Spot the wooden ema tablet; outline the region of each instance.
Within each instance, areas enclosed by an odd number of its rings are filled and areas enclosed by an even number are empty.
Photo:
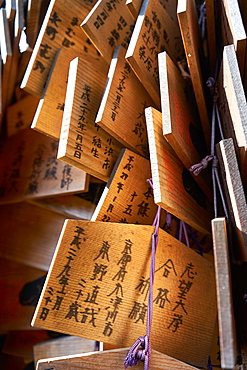
[[[166,50],[172,59],[176,61],[183,58],[183,50],[182,41],[177,22],[177,20],[172,20],[166,10],[158,0],[144,0],[138,17],[136,23],[126,54],[126,58],[145,88],[152,97],[157,107],[160,107],[160,97],[159,84],[158,67],[157,54],[162,51]]]
[[[33,350],[35,366],[37,362],[42,359],[46,359],[52,357],[69,356],[83,353],[88,352],[93,352],[95,349],[95,341],[74,336],[66,336],[64,337],[60,337],[56,339],[52,340],[46,340],[45,342],[34,345]]]
[[[88,173],[104,181],[108,181],[110,175],[122,147],[119,143],[95,123],[95,117],[100,103],[104,88],[105,82],[105,75],[83,60],[76,58],[70,64],[65,105],[58,152],[58,158],[79,168],[84,170]]]
[[[155,227],[151,226],[99,222],[66,220],[40,300],[31,325],[114,344],[121,347],[132,345],[139,336],[146,334],[145,322],[149,284],[149,267],[151,252],[151,237]],[[205,259],[161,229],[159,229],[159,236],[156,254],[155,276],[153,302],[153,317],[151,338],[152,348],[182,361],[198,366],[206,366],[214,328],[216,313],[216,306],[213,265]],[[204,298],[207,290],[207,299]]]
[[[22,202],[23,203],[14,204],[0,205],[0,212],[1,230],[0,239],[0,258],[4,258],[22,264],[46,271],[48,270],[54,251],[56,244],[64,222],[67,217],[53,211]],[[30,330],[30,322],[28,327]]]
[[[155,104],[124,58],[125,54],[124,48],[117,47],[115,51],[113,57],[109,70],[107,81],[104,92],[95,121],[101,127],[124,146],[142,155],[147,156],[147,134],[145,116],[145,108]]]
[[[21,84],[21,88],[23,88],[28,92],[39,97],[42,95],[43,89],[47,79],[54,59],[57,51],[60,48],[70,49],[87,53],[93,56],[97,56],[97,52],[93,45],[89,42],[87,38],[80,28],[80,23],[87,14],[94,3],[94,0],[92,2],[88,0],[81,1],[77,0],[70,0],[65,2],[62,0],[51,0],[42,25],[31,57]]]
[[[207,34],[207,40],[209,56],[210,66],[211,75],[214,75],[215,70],[216,66],[216,49],[217,51],[216,44],[216,9],[214,0],[207,0],[206,3],[206,14]]]
[[[136,20],[140,11],[141,5],[142,5],[142,1],[138,0],[126,0],[126,5],[133,16],[134,19]],[[161,4],[168,13],[173,20],[176,19],[177,1],[178,0],[176,0],[171,2],[167,1],[161,1]]]
[[[26,29],[25,31],[28,45],[33,49],[39,32],[39,24],[40,12],[42,4],[42,0],[29,0],[28,3],[26,25]]]
[[[239,69],[236,55],[233,44],[224,47],[222,64],[218,82],[219,102],[223,130],[226,138],[231,137],[233,138],[240,165],[240,170],[245,187],[247,184],[247,175],[246,171],[247,161],[247,114],[246,99],[242,83]]]
[[[52,138],[59,139],[60,135],[65,102],[67,84],[70,61],[78,56],[82,59],[93,65],[93,68],[105,74],[105,81],[107,75],[108,67],[103,58],[93,58],[84,53],[84,54],[71,50],[60,49],[57,53],[46,84],[35,115],[31,127],[40,132],[52,137]]]
[[[221,367],[224,369],[229,369],[234,367],[236,363],[237,357],[236,332],[233,307],[232,286],[231,279],[230,258],[228,248],[228,242],[226,224],[225,218],[216,218],[211,221],[212,228],[213,246],[215,265],[217,300],[219,324],[220,343],[221,355]]]
[[[203,79],[201,68],[201,62],[199,58],[199,52],[201,48],[199,37],[199,32],[198,19],[197,15],[196,10],[195,0],[178,0],[178,5],[177,12],[178,20],[183,40],[188,66],[189,68],[194,91],[199,113],[201,121],[206,142],[209,148],[210,136],[210,120],[208,114],[207,104],[205,94],[205,83]]]
[[[102,195],[97,205],[91,221],[120,222],[135,224],[152,224],[157,211],[157,205],[154,204],[153,197],[153,192],[151,187],[147,181],[151,176],[150,162],[146,159],[134,153],[127,149],[121,151],[121,153]]]
[[[238,0],[225,0],[221,2],[220,10],[222,34],[222,41],[224,46],[226,45],[233,44],[237,55],[239,67],[242,77],[244,76],[245,63],[246,53],[246,34],[243,23],[242,18],[239,7]]]
[[[1,59],[3,64],[2,71],[1,86],[2,90],[2,94],[1,98],[2,102],[2,115],[3,115],[6,107],[7,101],[7,96],[8,84],[11,72],[12,56],[12,47],[11,43],[9,27],[6,15],[6,11],[3,7],[0,10],[0,22],[1,44],[0,42]],[[0,125],[1,127],[1,123],[0,121]]]
[[[228,209],[229,209],[231,219],[236,229],[234,230],[238,240],[238,248],[240,248],[240,252],[236,248],[235,252],[238,256],[239,253],[242,260],[247,261],[247,209],[246,200],[238,167],[238,164],[233,143],[233,140],[231,138],[220,141],[216,146],[217,148],[217,152],[222,170],[223,182],[226,186],[225,193],[226,193]]]
[[[31,301],[25,305],[20,300],[20,293],[26,284],[44,276],[44,271],[1,258],[0,259],[1,272],[0,279],[0,285],[1,299],[2,303],[0,309],[0,322],[1,332],[15,330],[31,330],[30,323],[34,311],[34,305],[30,305]]]
[[[118,349],[100,352],[89,353],[87,354],[79,355],[57,358],[51,358],[44,360],[40,360],[37,365],[37,370],[64,370],[68,368],[68,366],[70,370],[85,369],[83,370],[102,369],[109,369],[118,370],[124,368],[124,360],[128,353],[129,348],[121,348],[123,349]],[[171,368],[174,370],[196,370],[196,368],[156,351],[152,350],[151,353],[149,370],[156,370],[160,369]],[[143,369],[143,362],[140,360],[138,364],[133,368],[138,370]]]
[[[16,14],[14,20],[13,38],[12,43],[12,55],[11,72],[9,78],[7,91],[5,92],[7,95],[6,100],[6,104],[7,106],[11,104],[13,100],[13,97],[14,93],[17,74],[19,62],[20,52],[19,46],[21,34],[23,29],[24,29],[24,5],[22,0],[17,0],[16,3]]]
[[[180,71],[170,58],[166,51],[158,55],[159,74],[161,98],[162,124],[163,135],[171,146],[183,164],[188,169],[193,165],[201,161],[206,155],[207,151],[198,115],[193,93],[190,91],[190,87],[183,77]],[[207,171],[198,176],[194,177],[209,199],[212,199],[212,194],[210,177],[210,173]]]
[[[42,207],[46,209],[63,215],[67,218],[90,220],[95,209],[95,205],[91,201],[86,199],[88,193],[85,193],[85,199],[73,194],[39,199],[34,199],[28,200],[28,202],[37,206]]]
[[[206,196],[197,184],[187,169],[183,165],[165,139],[162,132],[162,116],[160,112],[150,107],[145,110],[148,134],[152,176],[154,188],[154,199],[155,203],[204,234],[210,234],[211,207]]]
[[[28,95],[14,104],[10,105],[6,110],[7,135],[11,136],[17,133],[17,132],[26,128],[30,128],[37,106],[39,101],[38,98],[32,95]]]
[[[126,49],[127,49],[134,26],[135,21],[125,4],[125,0],[114,0],[112,3],[107,0],[98,0],[97,2],[84,20],[81,25],[82,28],[105,60],[110,64],[113,53],[116,46],[121,45]]]
[[[50,338],[47,331],[41,330],[18,330],[20,331],[14,330],[16,331],[9,331],[6,339],[1,350],[1,352],[12,355],[26,358],[33,359],[33,347],[35,344],[49,340]]]
[[[143,0],[126,0],[126,2],[125,4],[128,8],[133,17],[134,20],[136,20],[138,16],[141,6],[142,2],[142,1]]]
[[[27,129],[4,141],[1,154],[0,197],[0,203],[17,202],[32,198],[46,197],[51,195],[66,194],[87,191],[88,188],[87,177],[85,172],[57,160],[57,152],[58,142],[36,132],[30,129]]]

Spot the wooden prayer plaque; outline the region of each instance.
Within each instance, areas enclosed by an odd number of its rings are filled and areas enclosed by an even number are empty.
[[[81,354],[87,352],[91,352],[95,351],[95,341],[74,336],[66,336],[64,337],[60,337],[53,340],[47,340],[43,343],[39,343],[33,346],[33,352],[35,365],[37,365],[37,362],[42,359],[46,359],[51,357],[70,356]]]
[[[142,155],[147,156],[147,133],[145,117],[145,108],[154,104],[153,101],[124,58],[125,54],[124,48],[117,47],[115,51],[109,70],[107,81],[104,92],[95,122],[124,146]]]
[[[172,20],[168,13],[159,0],[144,0],[131,38],[129,46],[126,53],[126,58],[145,88],[153,98],[157,107],[160,107],[160,101],[159,80],[157,54],[162,51],[166,50],[172,59],[176,61],[184,58],[184,52],[182,42],[177,20]]]
[[[99,71],[90,64],[76,57],[70,64],[65,105],[61,133],[58,152],[58,158],[79,168],[84,170],[88,173],[104,181],[108,181],[110,175],[122,147],[119,143],[95,123],[95,117],[100,103],[104,88],[105,82],[105,75]]]
[[[134,20],[136,20],[138,16],[141,6],[142,2],[142,1],[143,0],[126,0],[126,2],[125,4],[128,8],[133,17]]]
[[[91,64],[98,70],[99,70],[107,76],[108,67],[102,57],[95,58],[91,57],[86,54],[79,53],[70,49],[66,50],[61,48],[57,53],[53,64],[44,90],[32,123],[32,128],[40,132],[50,136],[56,139],[60,138],[61,127],[62,123],[64,108],[69,68],[70,61],[79,56],[84,60]]]
[[[25,306],[20,300],[20,293],[26,284],[36,279],[42,278],[45,274],[44,271],[11,261],[1,258],[0,259],[1,272],[0,281],[1,302],[7,302],[7,304],[1,304],[0,311],[0,322],[1,332],[5,333],[12,330],[30,330],[30,324],[34,311],[34,305],[26,304]],[[34,297],[28,297],[32,300]],[[6,246],[8,244],[4,244],[7,250]],[[5,218],[6,220],[6,213]]]
[[[121,45],[126,49],[127,49],[134,26],[135,21],[125,4],[125,0],[114,1],[113,4],[107,0],[98,0],[87,16],[82,22],[81,27],[106,61],[110,63],[116,46]]]
[[[29,204],[26,202],[22,202],[17,204],[8,204],[0,206],[0,221],[1,225],[0,242],[0,258],[4,258],[13,261],[18,262],[22,265],[29,266],[46,271],[48,271],[57,241],[59,237],[64,222],[67,217],[47,209]],[[28,322],[28,326],[24,327],[30,330],[30,322]]]
[[[206,142],[209,148],[210,136],[210,118],[209,120],[207,105],[205,93],[205,82],[203,79],[201,68],[201,62],[199,58],[199,52],[201,48],[199,37],[199,32],[198,19],[196,9],[195,0],[178,0],[177,14],[186,54],[186,57],[189,69],[199,113],[203,129]]]
[[[82,369],[87,370],[98,369],[107,369],[118,370],[124,368],[124,361],[128,353],[129,348],[120,348],[122,349],[108,350],[110,351],[97,352],[80,355],[70,356],[58,358],[51,358],[44,360],[39,361],[38,364],[37,370],[63,370],[67,369],[74,370]],[[168,368],[172,368],[174,370],[196,370],[196,368],[156,351],[152,350],[151,353],[149,370],[160,370]],[[133,369],[139,370],[143,369],[143,362],[140,360],[138,364]]]
[[[56,159],[58,142],[36,132],[30,129],[26,129],[4,141],[0,156],[1,169],[0,174],[0,203],[18,202],[32,198],[39,198],[54,195],[87,191],[88,187],[87,177],[85,172],[64,163]]]
[[[215,264],[216,284],[219,327],[221,359],[221,367],[224,369],[230,369],[235,366],[237,359],[237,344],[235,322],[233,306],[230,260],[229,254],[226,222],[225,218],[214,218],[211,223],[212,227],[213,247]]]
[[[244,74],[245,65],[246,45],[246,34],[238,2],[238,0],[224,0],[220,2],[221,6],[220,7],[220,11],[222,31],[223,45],[228,45],[233,44],[237,55],[239,67],[242,77]]]
[[[138,337],[146,333],[145,320],[147,310],[149,285],[149,267],[151,252],[151,238],[155,226],[149,226],[99,222],[66,220],[39,303],[35,313],[32,325],[47,329],[107,342],[122,347],[132,345]],[[153,302],[153,316],[151,338],[152,348],[182,361],[198,366],[206,366],[216,319],[216,303],[213,265],[205,259],[161,229],[160,228],[156,256]]]
[[[193,227],[204,234],[210,234],[211,206],[206,196],[187,169],[183,165],[165,139],[162,132],[162,116],[160,112],[151,107],[146,109],[146,119],[148,132],[151,167],[152,176],[154,188],[154,201],[164,209]]]
[[[151,176],[150,162],[146,159],[127,149],[123,149],[115,166],[109,180],[97,205],[94,213],[91,219],[93,221],[118,222],[137,224],[144,224],[151,225],[155,217],[157,210],[157,206],[153,200],[153,192],[151,187],[147,181]]]
[[[38,36],[37,40],[20,88],[24,88],[28,92],[39,97],[41,96],[53,62],[57,51],[60,48],[70,49],[87,53],[92,56],[97,56],[97,51],[80,28],[80,24],[90,10],[95,1],[85,0],[69,0],[65,2],[62,0],[51,0]]]
[[[158,54],[158,59],[160,82],[162,121],[162,127],[164,136],[186,168],[188,169],[194,164],[199,162],[207,155],[207,151],[199,118],[197,114],[197,109],[193,94],[189,86],[183,77],[180,71],[170,58],[166,52]],[[194,178],[210,200],[212,197],[211,184],[208,171],[204,172]]]
[[[238,246],[240,249],[240,251],[235,250],[237,256],[240,253],[241,260],[247,261],[247,207],[246,200],[242,183],[239,171],[238,164],[233,143],[233,140],[231,138],[220,141],[216,146],[219,159],[222,171],[223,182],[226,186],[225,192],[227,197],[227,203],[230,214],[235,230],[234,230],[238,240]]]
[[[214,0],[208,0],[204,3],[206,3],[206,14],[207,34],[207,38],[209,57],[211,74],[214,75],[216,66],[216,14],[216,9]]]
[[[247,112],[246,99],[241,79],[239,68],[235,51],[233,45],[224,46],[223,57],[220,74],[219,75],[218,89],[219,93],[219,102],[221,117],[222,127],[226,138],[231,137],[233,138],[240,165],[240,170],[244,186],[247,186],[247,173],[246,169],[247,163]]]
[[[7,93],[9,80],[11,72],[12,56],[12,47],[11,43],[9,26],[6,15],[6,11],[3,7],[0,10],[0,28],[1,38],[0,47],[1,61],[0,59],[1,64],[3,64],[2,68],[1,81],[1,87],[2,91],[1,98],[1,113],[3,114],[4,113],[7,101]],[[1,121],[0,123],[0,128],[1,126]]]
[[[29,46],[33,49],[36,41],[37,36],[39,32],[39,20],[42,1],[43,0],[31,0],[28,2],[27,17],[26,24],[26,28],[25,32],[27,37],[27,42]]]
[[[8,107],[7,106],[6,114],[7,132],[8,136],[14,135],[19,131],[26,128],[30,128],[38,103],[38,98],[32,95],[29,95],[24,98],[20,100]]]

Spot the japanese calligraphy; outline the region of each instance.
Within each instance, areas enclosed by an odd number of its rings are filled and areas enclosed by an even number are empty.
[[[114,343],[120,346],[127,346],[132,343],[137,331],[141,334],[145,333],[150,285],[149,280],[149,267],[151,252],[151,238],[154,228],[153,226],[87,221],[67,220],[57,250],[55,259],[35,313],[34,325],[51,330],[55,329],[67,333]],[[156,334],[152,342],[153,348],[174,356],[174,348],[180,348],[183,342],[183,350],[175,355],[184,361],[193,353],[195,360],[198,365],[207,360],[212,338],[202,338],[201,331],[195,330],[190,334],[193,338],[193,346],[187,345],[185,339],[190,328],[199,328],[201,325],[212,333],[214,329],[214,322],[216,315],[216,306],[214,290],[214,274],[212,266],[209,261],[185,246],[160,228],[156,257],[156,265],[153,292],[153,329]],[[126,163],[126,170],[131,170],[133,161]],[[164,334],[167,340],[165,344],[163,338]],[[196,306],[196,301],[200,301],[200,305]],[[201,340],[207,348],[202,347]],[[205,291],[208,299],[204,299]]]

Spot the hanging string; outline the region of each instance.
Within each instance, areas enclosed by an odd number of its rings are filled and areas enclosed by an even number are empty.
[[[204,252],[199,242],[198,241],[196,236],[193,230],[190,225],[187,225],[189,229],[190,234],[194,242],[197,247],[198,251],[197,250],[198,254],[200,254],[202,257],[204,253]]]
[[[206,37],[206,3],[204,0],[203,4],[200,5],[199,10],[198,24],[199,24],[201,28],[201,33],[202,39],[203,41]]]
[[[191,166],[189,170],[196,176],[200,175],[201,170],[206,168],[211,161],[212,165],[212,179],[213,189],[214,217],[216,218],[218,213],[217,208],[217,186],[219,191],[226,219],[228,218],[228,214],[223,193],[219,177],[218,170],[218,159],[215,153],[215,141],[216,121],[217,121],[220,134],[222,141],[224,138],[223,131],[222,129],[218,106],[217,103],[218,96],[215,85],[215,79],[211,76],[206,83],[210,90],[211,95],[213,100],[212,117],[211,136],[211,142],[210,155],[209,155],[202,159],[200,163]]]
[[[189,239],[188,235],[185,222],[181,220],[179,220],[179,231],[178,240],[182,242],[182,237],[184,233],[184,235],[187,247],[191,248],[190,247]]]
[[[150,286],[148,300],[147,316],[146,327],[146,335],[139,337],[135,343],[131,347],[124,361],[124,366],[126,370],[129,366],[131,367],[138,364],[139,359],[140,360],[144,361],[144,370],[148,370],[150,361],[151,349],[150,336],[151,334],[153,306],[153,290],[155,267],[155,259],[156,249],[158,241],[158,232],[159,228],[160,220],[161,207],[159,205],[157,211],[153,224],[155,226],[155,230],[152,236],[152,253],[150,267]],[[153,189],[152,179],[148,179],[149,184]]]

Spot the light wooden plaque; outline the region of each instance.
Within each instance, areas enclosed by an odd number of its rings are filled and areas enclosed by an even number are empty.
[[[217,18],[216,16],[217,8],[215,4],[214,0],[207,0],[206,3],[206,14],[207,34],[208,51],[209,55],[210,67],[211,74],[214,75],[216,66],[216,53],[217,55],[216,49],[217,51],[216,42],[216,24]]]
[[[151,176],[150,162],[146,159],[127,149],[121,151],[121,153],[109,180],[97,205],[94,213],[91,219],[92,221],[119,222],[135,224],[145,224],[150,225],[153,223],[157,210],[157,206],[153,200],[153,192],[151,187],[147,181]]]
[[[9,137],[15,134],[19,131],[26,128],[30,128],[33,118],[39,102],[38,98],[32,95],[29,95],[24,98],[9,106],[6,111],[6,115],[7,133]]]
[[[95,58],[91,57],[85,53],[83,54],[70,49],[66,50],[61,48],[57,53],[53,64],[44,90],[32,123],[32,128],[38,131],[59,140],[63,116],[69,68],[70,61],[79,56],[81,58],[87,62],[92,64],[93,68],[105,73],[105,76],[107,76],[108,67],[102,57]]]
[[[26,28],[25,32],[27,37],[27,42],[32,49],[34,48],[37,36],[38,36],[39,30],[39,19],[41,11],[42,1],[43,0],[29,0],[28,3],[27,13]]]
[[[125,0],[121,0],[111,3],[107,0],[98,0],[97,2],[81,24],[82,29],[83,29],[105,60],[110,64],[115,47],[121,45],[126,49],[127,49],[135,23],[132,15],[125,4]]]
[[[70,193],[83,192],[88,190],[88,178],[85,172],[57,160],[57,154],[58,142],[36,132],[30,129],[26,129],[4,141],[1,153],[0,198],[0,204],[22,201],[33,198],[39,198]],[[10,147],[14,148],[10,151]]]
[[[199,37],[199,32],[198,19],[197,15],[196,10],[195,0],[178,0],[177,15],[180,28],[182,36],[188,65],[189,68],[194,91],[200,117],[206,142],[209,149],[210,135],[210,122],[206,99],[205,92],[205,81],[203,79],[201,68],[201,62],[199,58],[199,52],[201,48]]]
[[[176,19],[172,20],[168,13],[159,0],[144,0],[138,17],[136,23],[126,54],[126,58],[145,88],[152,97],[157,107],[160,108],[160,102],[159,79],[157,54],[162,51],[166,50],[172,59],[176,61],[184,58],[184,52],[179,27]]]
[[[233,45],[224,46],[223,55],[223,59],[219,76],[218,86],[219,96],[219,104],[221,115],[221,120],[225,138],[233,137],[233,138],[240,165],[240,170],[244,186],[247,186],[247,173],[246,169],[247,163],[247,112],[246,99],[241,79],[239,68],[235,51]]]
[[[0,10],[0,24],[1,40],[0,45],[1,57],[0,61],[2,65],[1,86],[2,91],[1,98],[1,113],[4,114],[7,102],[7,97],[8,85],[11,73],[11,68],[13,56],[9,25],[7,19],[6,15],[6,11],[3,7]],[[1,121],[0,124],[1,127]]]
[[[242,183],[239,171],[238,164],[233,143],[233,140],[231,138],[220,141],[216,146],[219,159],[222,171],[223,182],[226,186],[225,192],[227,197],[227,201],[228,207],[230,214],[231,219],[235,228],[235,234],[237,235],[238,243],[236,247],[240,248],[240,251],[235,250],[236,254],[240,254],[241,259],[245,261],[247,260],[247,207],[246,200]]]
[[[213,245],[215,267],[216,283],[219,329],[220,338],[221,366],[224,369],[229,369],[235,366],[237,359],[237,343],[235,322],[233,306],[232,287],[231,276],[230,261],[226,223],[226,218],[214,218],[211,223],[212,227]]]
[[[40,360],[50,358],[50,357],[71,356],[81,354],[87,352],[93,352],[95,349],[95,341],[74,336],[66,336],[64,337],[60,337],[53,340],[48,340],[42,343],[39,343],[33,346],[33,352],[35,365],[37,366],[37,362]]]
[[[107,81],[95,122],[124,146],[138,153],[147,157],[148,148],[146,123],[145,116],[145,108],[154,105],[153,101],[124,58],[126,49],[117,47],[115,51],[113,57],[109,70]]]
[[[30,330],[30,323],[34,310],[34,306],[21,304],[20,299],[20,293],[25,285],[33,280],[41,278],[45,275],[44,271],[27,266],[24,264],[11,261],[4,259],[1,255],[0,262],[1,269],[0,282],[0,289],[2,300],[6,300],[7,304],[2,304],[0,308],[0,322],[1,332],[5,332],[17,330]]]
[[[105,82],[105,75],[89,64],[79,58],[75,58],[70,64],[65,105],[61,133],[58,151],[58,158],[79,168],[84,170],[88,173],[104,181],[108,181],[110,175],[122,147],[119,143],[95,123],[95,117],[100,103],[104,88]]]
[[[154,199],[155,203],[204,234],[210,234],[210,223],[212,211],[211,206],[205,195],[189,172],[183,165],[165,139],[162,132],[162,114],[158,111],[151,107],[146,109],[146,117],[148,133],[152,176],[154,187]]]
[[[139,336],[145,334],[145,322],[149,284],[149,266],[151,251],[151,236],[155,228],[151,226],[99,222],[66,220],[43,291],[32,322],[34,326],[107,342],[123,347],[132,345]],[[153,317],[151,338],[152,348],[182,361],[199,366],[206,366],[214,328],[216,313],[216,302],[213,265],[205,259],[161,229],[159,229],[159,236],[156,254],[155,275],[153,302]],[[204,298],[207,290],[207,299]]]
[[[125,4],[128,8],[133,17],[134,20],[136,20],[138,16],[141,6],[142,2],[142,1],[143,0],[126,0],[126,2]]]
[[[26,202],[22,202],[17,204],[8,204],[0,206],[0,220],[1,224],[0,245],[0,258],[4,258],[24,265],[33,267],[44,271],[48,271],[57,241],[59,237],[62,227],[66,217],[56,212],[29,204]],[[30,321],[26,328],[30,330]],[[18,236],[18,243],[17,240],[17,234]]]
[[[237,55],[239,67],[242,76],[244,76],[245,63],[246,47],[246,33],[243,22],[239,6],[238,0],[224,0],[219,4],[221,4],[220,11],[222,30],[222,41],[224,46],[228,45],[233,44]]]
[[[128,353],[129,348],[121,348],[123,349],[118,349],[100,352],[88,353],[88,354],[72,356],[57,358],[51,358],[38,362],[37,370],[64,370],[70,368],[70,370],[75,370],[82,369],[86,370],[101,369],[109,369],[118,370],[124,368],[124,361]],[[167,368],[171,368],[174,370],[196,370],[196,368],[156,351],[152,350],[151,353],[149,370],[159,370]],[[133,368],[138,370],[143,369],[143,362],[140,360],[138,364]]]
[[[160,79],[161,102],[162,120],[162,127],[164,136],[186,168],[188,169],[193,165],[199,162],[207,155],[207,151],[199,118],[197,114],[197,110],[195,101],[189,86],[183,77],[180,71],[170,58],[166,52],[158,54],[159,73]],[[209,199],[212,199],[212,194],[210,177],[210,173],[203,171],[200,175],[194,177]]]
[[[39,97],[41,97],[46,81],[49,75],[50,70],[57,51],[60,48],[71,49],[80,52],[85,52],[92,56],[97,56],[97,52],[93,45],[89,42],[87,37],[80,28],[80,24],[90,10],[95,1],[87,0],[82,1],[76,0],[70,0],[65,2],[62,0],[51,0],[42,25],[32,54],[20,87],[23,88],[28,92]]]

